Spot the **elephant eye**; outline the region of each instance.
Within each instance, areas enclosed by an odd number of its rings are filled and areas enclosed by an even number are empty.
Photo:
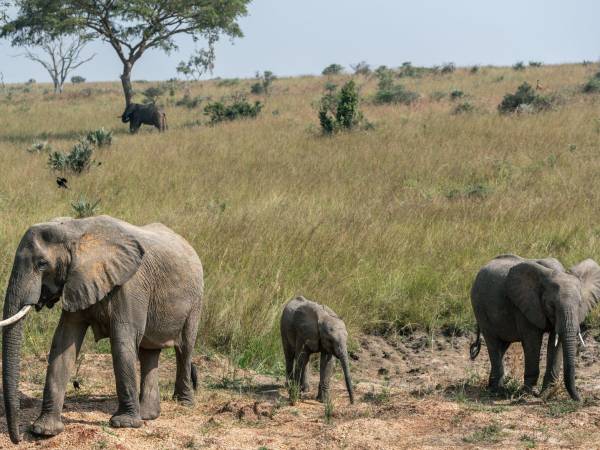
[[[47,269],[49,265],[48,261],[42,259],[37,262],[36,266],[39,271],[42,271]]]

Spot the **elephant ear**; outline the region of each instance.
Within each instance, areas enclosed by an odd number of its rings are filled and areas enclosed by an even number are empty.
[[[506,293],[512,302],[525,316],[530,322],[540,329],[545,329],[547,320],[543,309],[542,300],[543,287],[544,283],[552,274],[552,270],[535,262],[524,262],[514,266],[510,269],[505,282]]]
[[[581,281],[582,289],[582,299],[584,303],[584,316],[593,307],[597,304],[600,299],[600,266],[592,259],[586,259],[571,268],[571,272]]]
[[[66,283],[63,290],[63,309],[70,312],[80,311],[89,307],[101,300],[115,288],[124,284],[134,275],[140,266],[145,252],[142,246],[129,229],[114,219],[105,217],[82,219],[91,222],[83,227],[82,232],[71,246],[71,261]]]

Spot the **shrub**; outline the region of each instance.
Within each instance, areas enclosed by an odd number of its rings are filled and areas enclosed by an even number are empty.
[[[93,151],[93,147],[89,142],[82,140],[74,145],[70,152],[66,154],[61,152],[55,151],[50,153],[48,161],[48,165],[52,170],[59,171],[70,171],[76,174],[81,174],[82,172],[90,169],[94,162],[92,159]]]
[[[355,75],[362,75],[367,76],[371,74],[371,69],[369,64],[364,61],[362,61],[358,63],[350,66],[354,72]]]
[[[225,121],[231,121],[239,119],[252,118],[256,118],[262,109],[263,106],[261,102],[256,101],[254,104],[250,104],[243,95],[235,95],[229,103],[223,100],[209,103],[204,109],[204,114],[210,117],[210,123],[214,124]]]
[[[336,132],[353,129],[359,124],[363,118],[362,114],[359,110],[359,96],[355,81],[349,80],[338,93],[335,85],[329,88],[320,100],[319,117],[321,128],[324,134],[332,134]]]
[[[99,199],[92,203],[93,202],[88,201],[82,194],[76,202],[72,202],[71,206],[73,210],[75,218],[79,219],[88,217],[96,215],[98,212],[98,207],[100,203]]]
[[[456,100],[463,97],[465,95],[463,91],[458,89],[455,89],[450,92],[450,96],[451,100]]]
[[[179,100],[174,104],[177,106],[182,106],[186,107],[190,109],[193,109],[200,106],[203,101],[209,98],[200,96],[191,97],[189,93],[185,93],[187,94],[184,94],[183,98]]]
[[[413,66],[411,62],[404,62],[398,70],[397,73],[397,77],[401,78],[404,77],[421,77],[426,74],[431,73],[437,72],[437,69],[433,69],[424,67],[419,67]]]
[[[27,85],[31,85],[36,84],[36,80],[33,78],[29,78],[31,79],[28,79],[26,83]]]
[[[587,66],[593,64],[593,62],[588,60],[584,60],[583,62],[582,60],[582,65],[585,66]]]
[[[540,67],[544,64],[542,62],[538,61],[529,61],[529,66],[532,67]]]
[[[90,143],[99,147],[107,146],[112,144],[112,131],[108,131],[102,128],[96,130],[90,131],[86,136],[86,141]]]
[[[437,102],[442,100],[448,95],[444,92],[440,91],[433,91],[429,96],[430,99]]]
[[[337,75],[343,73],[344,69],[342,65],[333,63],[335,64],[331,64],[323,69],[322,74],[323,75]]]
[[[26,150],[31,153],[51,152],[52,148],[50,144],[46,141],[39,141],[34,143]]]
[[[74,84],[78,84],[85,83],[86,79],[84,77],[76,75],[75,75],[71,77],[71,82]]]
[[[257,81],[251,87],[251,93],[257,95],[262,94],[269,95],[269,90],[272,84],[276,77],[271,71],[264,71],[262,75],[258,72],[257,72],[255,77]]]
[[[469,102],[463,102],[459,104],[453,109],[452,114],[456,115],[473,112],[474,110],[474,106]]]
[[[512,66],[513,70],[518,71],[520,71],[525,70],[525,66],[524,62],[520,61],[519,61]]]
[[[600,72],[597,72],[593,77],[584,84],[583,88],[583,92],[588,93],[593,93],[600,92]]]
[[[165,87],[161,85],[162,86],[155,86],[146,88],[142,93],[144,96],[143,102],[146,104],[156,104],[159,99],[165,92]]]
[[[388,104],[392,103],[397,104],[399,103],[408,105],[418,100],[419,94],[415,92],[405,89],[403,85],[393,83],[393,71],[382,65],[376,72],[379,80],[378,85],[378,89],[375,95],[374,102],[377,104]]]
[[[450,62],[448,63],[444,63],[441,68],[440,71],[442,74],[446,74],[453,73],[456,69],[456,67],[454,63]]]
[[[518,87],[517,91],[513,94],[506,94],[498,107],[499,113],[524,112],[538,112],[550,109],[558,101],[558,97],[544,96],[538,95],[532,86],[525,82]]]
[[[478,65],[475,65],[470,68],[470,72],[471,74],[475,74],[479,72],[480,68]]]
[[[220,80],[217,82],[217,86],[222,87],[228,87],[238,85],[240,81],[238,78],[235,78],[231,79],[226,79]]]

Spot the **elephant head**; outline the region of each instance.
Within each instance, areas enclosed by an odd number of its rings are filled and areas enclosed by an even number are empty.
[[[126,108],[121,117],[122,122],[125,123],[129,122],[131,118],[131,116],[136,110],[139,105],[138,105],[134,103],[130,103]]]
[[[353,390],[349,369],[349,365],[347,347],[348,334],[344,322],[330,310],[319,315],[318,323],[319,335],[319,340],[320,350],[333,355],[340,361],[344,376],[346,386],[351,403],[354,403]]]
[[[580,324],[593,306],[597,303],[600,296],[600,267],[594,260],[588,259],[575,266],[569,271],[554,270],[536,262],[523,262],[511,268],[506,280],[506,289],[508,297],[527,319],[539,329],[554,332],[563,345],[564,377],[565,386],[572,399],[580,400],[575,383],[575,359],[578,337],[580,338]]]
[[[128,230],[127,224],[106,216],[93,218],[76,220],[64,218],[30,227],[21,240],[16,252],[4,303],[3,320],[0,324],[3,328],[2,353],[2,376],[6,418],[11,439],[15,443],[20,440],[18,387],[20,372],[20,352],[23,336],[23,318],[33,306],[38,312],[45,306],[51,308],[62,296],[62,309],[72,313],[85,309],[107,296],[112,290],[126,282],[139,269],[144,253],[142,246]]]

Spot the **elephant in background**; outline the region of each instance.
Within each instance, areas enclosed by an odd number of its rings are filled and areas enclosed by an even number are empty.
[[[564,384],[572,399],[581,400],[575,384],[575,359],[580,326],[588,313],[597,303],[600,297],[600,265],[588,258],[567,271],[560,262],[553,258],[528,260],[515,255],[501,255],[487,263],[477,274],[471,293],[472,305],[478,326],[476,342],[471,345],[471,360],[480,352],[480,333],[484,336],[488,349],[491,367],[489,386],[493,391],[502,388],[504,374],[503,357],[511,342],[522,342],[525,363],[524,380],[525,389],[532,392],[539,379],[539,360],[543,334],[548,332],[547,364],[542,387],[542,392],[558,381],[561,359],[561,346],[564,360]]]
[[[166,131],[167,127],[166,112],[162,109],[153,104],[141,104],[133,103],[127,106],[121,117],[123,123],[130,123],[130,133],[136,133],[142,124],[152,125],[162,132]]]
[[[340,361],[344,375],[347,390],[350,398],[350,402],[354,403],[353,389],[350,375],[347,348],[347,339],[348,335],[344,322],[329,308],[311,301],[300,296],[290,300],[285,306],[281,317],[280,328],[286,365],[286,377],[288,381],[294,380],[303,392],[309,390],[307,365],[311,354],[320,352],[320,379],[317,400],[324,401],[328,398],[334,362],[333,355]]]
[[[110,338],[118,401],[118,409],[109,421],[113,427],[140,427],[143,420],[155,419],[160,413],[158,365],[161,348],[174,346],[176,353],[176,377],[174,397],[184,404],[193,405],[196,374],[192,359],[203,295],[203,269],[199,258],[193,248],[184,239],[162,224],[152,224],[140,227],[107,216],[82,219],[62,218],[31,226],[24,235],[17,249],[6,293],[3,316],[2,373],[6,417],[11,440],[16,443],[20,440],[18,387],[20,372],[20,351],[23,338],[23,317],[34,307],[39,311],[45,306],[50,308],[62,298],[62,312],[50,350],[41,413],[32,426],[33,433],[46,436],[56,435],[64,429],[61,416],[66,387],[88,327],[92,328],[95,339]],[[141,383],[139,397],[136,381],[136,363],[139,358],[141,369]]]

